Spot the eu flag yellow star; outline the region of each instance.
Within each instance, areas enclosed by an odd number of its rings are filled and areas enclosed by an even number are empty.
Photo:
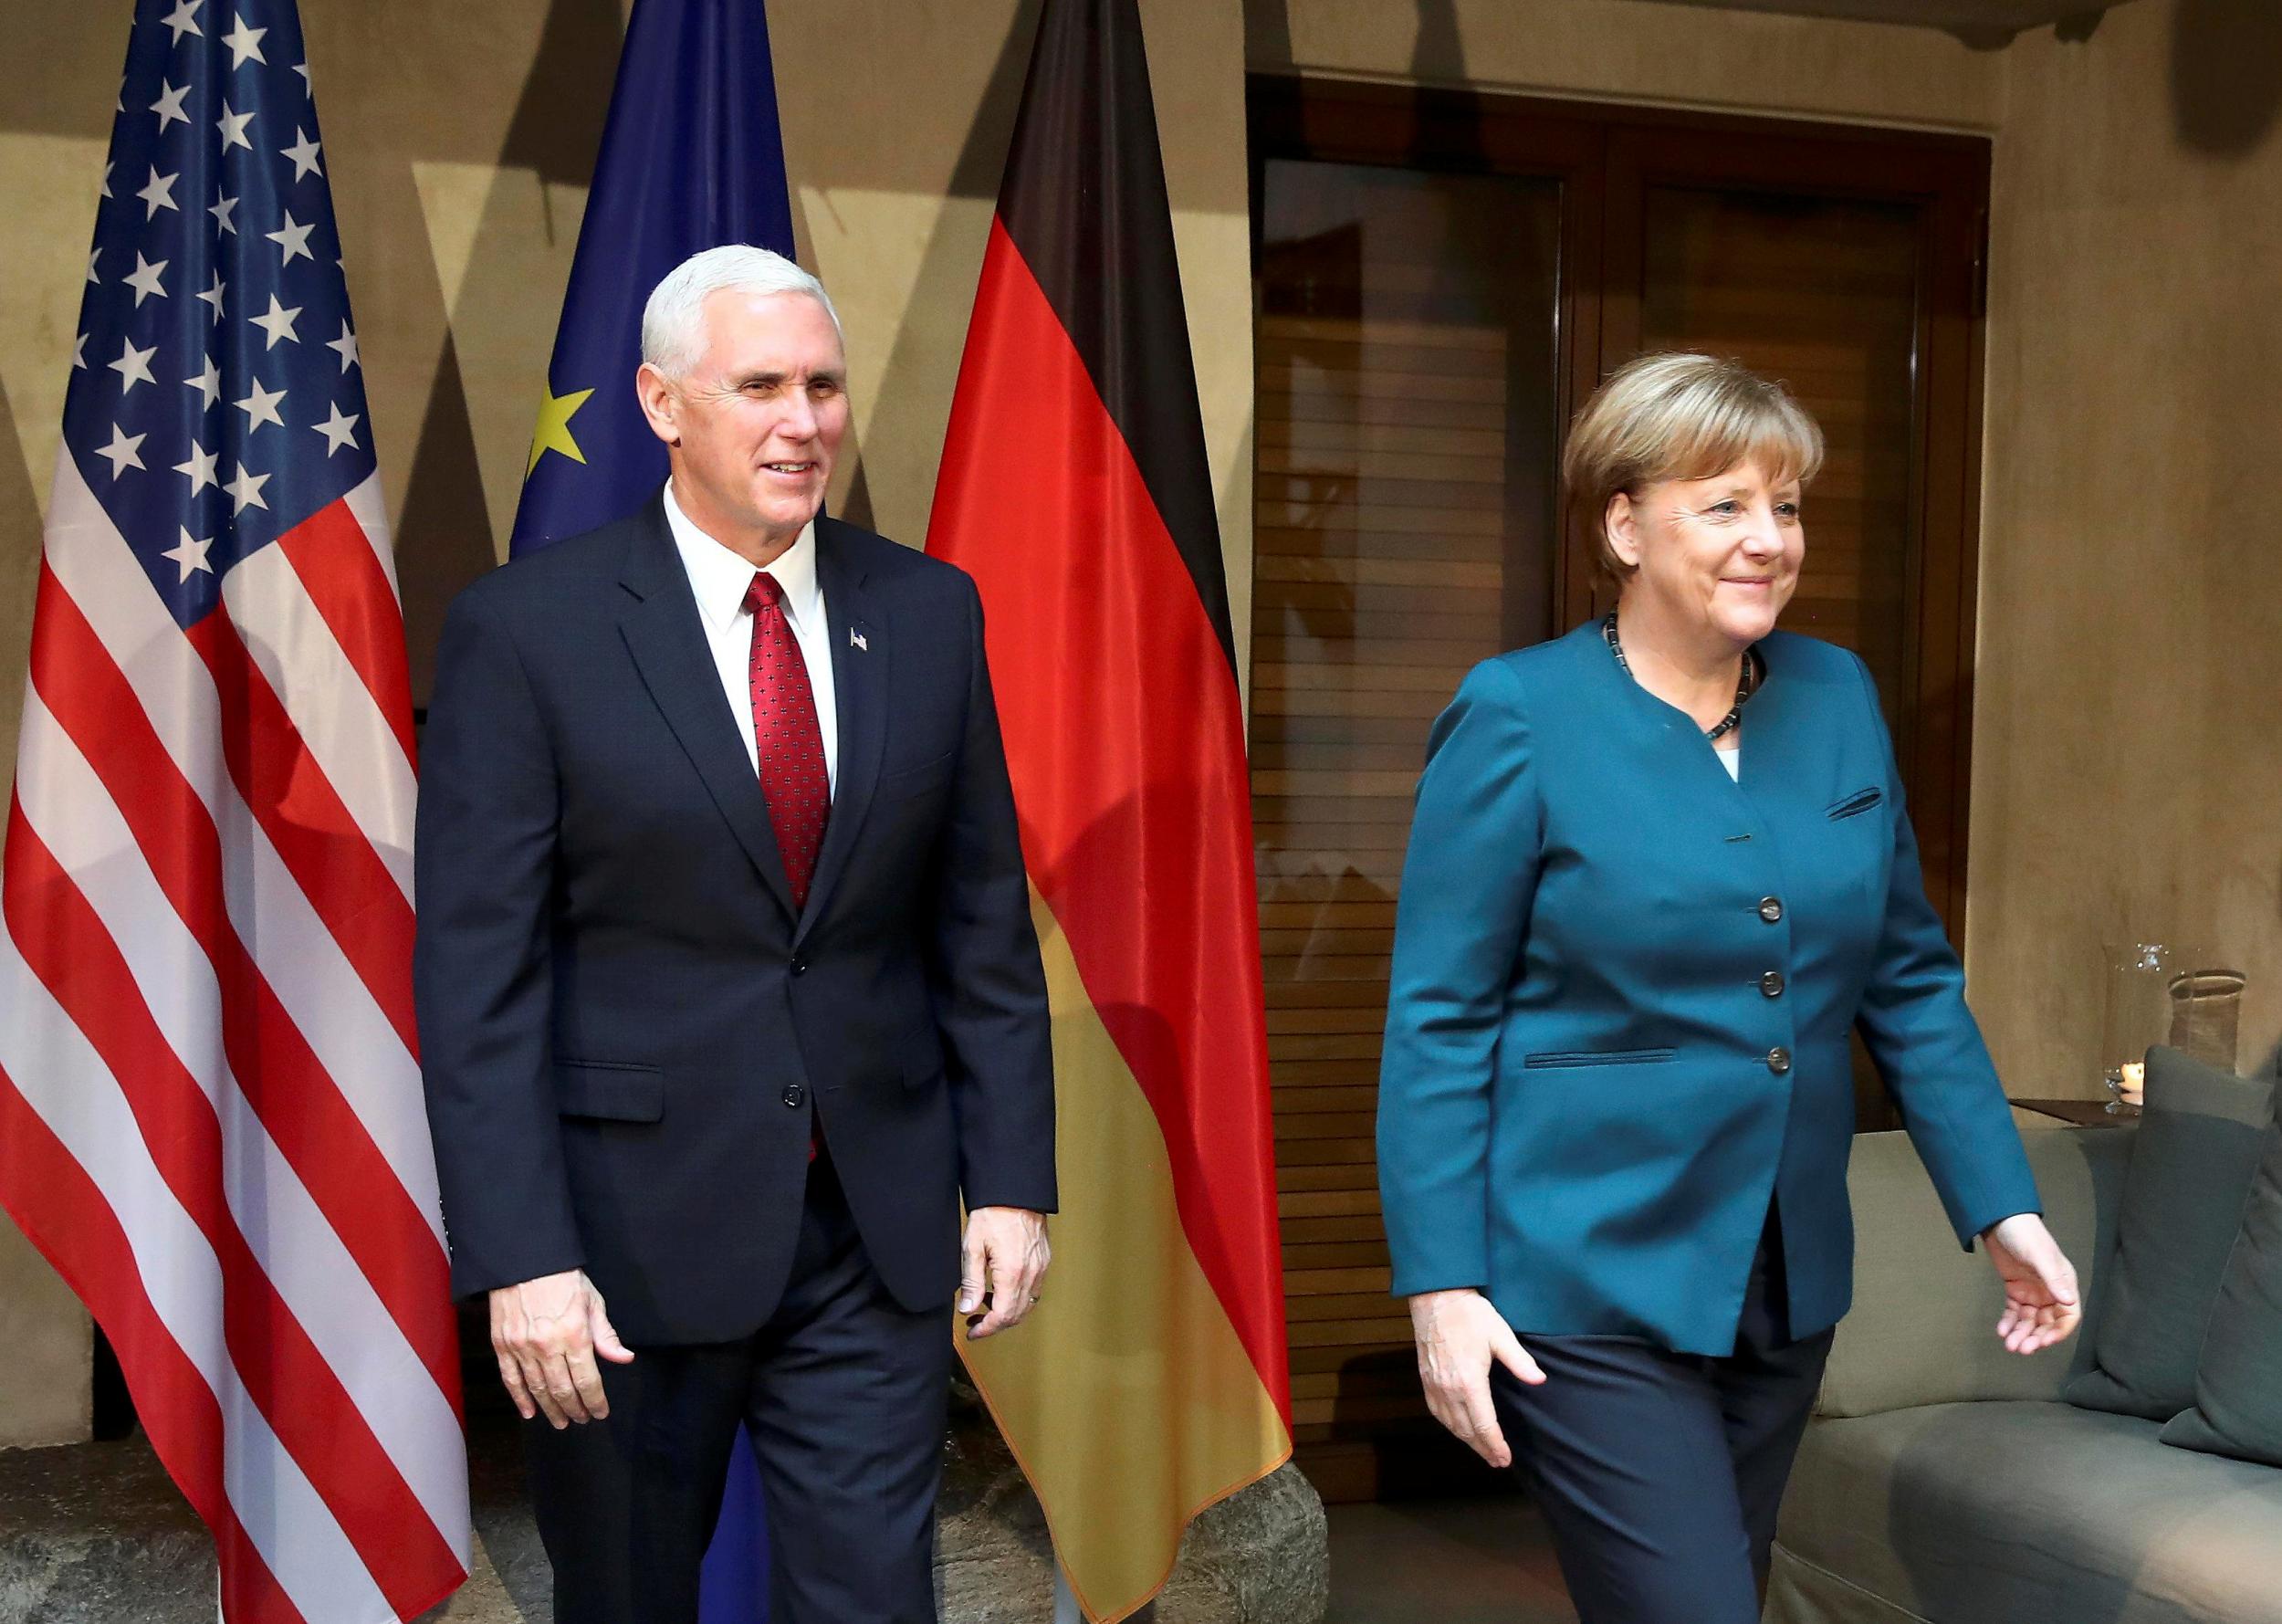
[[[582,464],[587,461],[570,429],[570,420],[594,392],[591,388],[557,396],[549,386],[539,412],[527,466],[527,479],[549,449]]]

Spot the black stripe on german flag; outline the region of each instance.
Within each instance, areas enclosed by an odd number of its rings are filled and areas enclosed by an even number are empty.
[[[1026,96],[1011,141],[998,218],[1063,326],[1139,467],[1144,483],[1193,581],[1234,677],[1235,657],[1226,582],[1141,25],[1136,0],[1103,0],[1102,4],[1046,5],[1032,56]]]

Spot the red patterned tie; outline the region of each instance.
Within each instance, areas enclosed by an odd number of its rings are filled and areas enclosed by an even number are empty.
[[[754,619],[748,669],[759,774],[797,912],[804,907],[831,809],[830,781],[812,690],[801,651],[782,610],[783,588],[772,576],[762,571],[756,574],[744,600]]]

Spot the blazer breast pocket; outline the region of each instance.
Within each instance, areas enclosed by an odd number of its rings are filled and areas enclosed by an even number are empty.
[[[630,1063],[560,1060],[555,1064],[555,1089],[560,1116],[652,1124],[662,1120],[664,1099],[664,1074],[656,1066]]]
[[[1883,799],[1882,790],[1875,786],[1868,786],[1831,804],[1827,810],[1827,817],[1833,822],[1858,816],[1869,812],[1880,804]]]

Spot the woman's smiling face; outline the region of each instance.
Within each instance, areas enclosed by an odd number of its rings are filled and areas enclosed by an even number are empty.
[[[1800,486],[1794,477],[1777,483],[1757,461],[1746,461],[1707,478],[1662,480],[1645,488],[1637,498],[1620,494],[1612,500],[1607,517],[1610,543],[1619,561],[1636,567],[1624,589],[1624,598],[1670,624],[1713,631],[1741,649],[1770,634],[1795,589],[1805,550]]]

